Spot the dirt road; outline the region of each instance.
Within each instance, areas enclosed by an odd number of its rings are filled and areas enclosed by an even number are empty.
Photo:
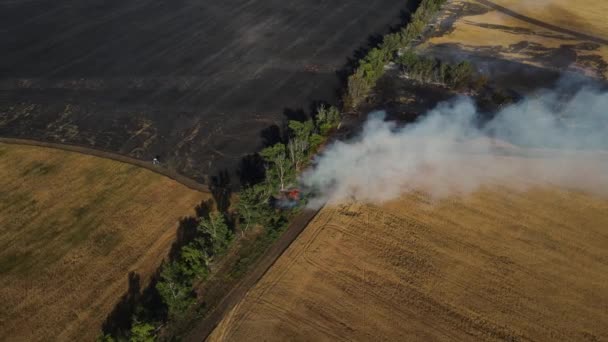
[[[210,193],[209,187],[177,173],[177,172],[149,162],[110,152],[74,145],[45,142],[33,140],[12,138],[0,137],[0,143],[34,146],[45,147],[95,156],[133,165],[143,168],[167,177],[193,190],[196,190],[201,192]]]
[[[204,341],[220,322],[228,312],[230,312],[238,303],[242,301],[250,289],[254,287],[257,283],[272,266],[276,261],[314,218],[320,210],[305,209],[297,216],[292,221],[288,228],[272,246],[261,258],[242,280],[230,292],[211,313],[194,328],[185,340],[191,342]]]

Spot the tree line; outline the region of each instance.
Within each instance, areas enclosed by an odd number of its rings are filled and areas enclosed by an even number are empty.
[[[298,173],[308,165],[312,157],[341,122],[341,113],[336,107],[319,106],[313,119],[302,121],[288,121],[288,140],[265,148],[259,154],[264,163],[265,171],[263,179],[257,183],[246,186],[239,192],[238,201],[230,213],[217,211],[198,219],[194,240],[182,247],[174,260],[162,265],[159,278],[154,288],[162,300],[164,316],[153,313],[144,305],[138,309],[132,319],[131,330],[119,336],[102,335],[98,340],[107,342],[118,341],[146,342],[155,340],[160,326],[179,319],[188,312],[196,301],[194,286],[209,276],[213,262],[223,255],[235,239],[237,231],[244,234],[253,227],[258,226],[264,230],[265,238],[264,248],[278,237],[298,208],[287,210],[277,210],[270,201],[272,196],[296,183]],[[450,86],[458,87],[469,82],[472,76],[472,68],[467,62],[452,66],[415,55],[408,47],[413,40],[420,36],[428,22],[446,0],[422,0],[408,25],[398,32],[386,35],[381,45],[371,50],[360,62],[356,70],[348,79],[344,103],[345,108],[354,108],[364,100],[384,72],[384,66],[391,61],[398,63],[410,77],[427,82],[440,82]],[[232,228],[228,223],[233,215],[238,219]],[[397,52],[406,49],[401,55]]]
[[[258,224],[265,226],[272,226],[273,212],[280,214],[284,212],[274,210],[268,200],[272,195],[291,186],[296,184],[296,179],[298,172],[304,169],[309,163],[312,157],[333,131],[338,128],[341,121],[341,112],[335,107],[321,105],[317,110],[314,118],[303,122],[292,120],[288,122],[288,128],[289,134],[287,143],[279,142],[262,150],[260,154],[265,163],[266,175],[263,181],[245,188],[240,192],[237,207],[240,222],[246,226]]]
[[[384,69],[385,65],[392,61],[396,61],[400,50],[408,48],[413,41],[421,36],[427,24],[447,0],[423,0],[411,18],[409,24],[397,32],[385,35],[381,44],[377,47],[371,49],[365,57],[360,62],[354,73],[348,77],[346,93],[343,100],[345,109],[352,109],[357,107],[368,95],[377,82],[384,73]]]
[[[154,288],[162,300],[164,315],[159,315],[143,304],[136,311],[133,317],[130,331],[122,332],[120,336],[103,335],[97,340],[105,342],[121,341],[142,342],[154,341],[160,326],[181,319],[192,307],[196,302],[194,286],[209,277],[213,263],[225,253],[237,236],[238,232],[243,235],[253,227],[257,226],[263,228],[264,240],[259,249],[266,248],[279,236],[281,231],[286,228],[290,218],[299,209],[277,210],[269,200],[278,192],[296,184],[298,172],[308,165],[312,157],[332,132],[340,126],[341,114],[337,108],[322,105],[317,108],[315,118],[303,121],[288,121],[288,140],[265,148],[259,154],[264,161],[265,177],[259,182],[246,186],[239,192],[238,201],[230,212],[213,211],[206,217],[199,217],[196,227],[196,232],[191,242],[181,247],[175,259],[162,265],[159,278]],[[229,223],[234,215],[237,220],[232,228]],[[236,264],[241,268],[245,261],[252,263],[250,259]],[[261,249],[255,254],[262,255]]]
[[[233,239],[234,235],[227,222],[226,214],[217,211],[211,213],[206,217],[199,217],[197,222],[195,235],[191,242],[181,247],[177,256],[174,260],[161,265],[160,276],[154,287],[162,301],[162,314],[158,314],[159,309],[155,304],[140,303],[136,309],[132,319],[130,332],[119,332],[118,336],[103,335],[98,338],[99,341],[109,342],[118,341],[147,342],[154,341],[157,330],[166,320],[171,321],[180,318],[195,302],[194,284],[207,278],[210,272],[211,263],[224,253]]]
[[[432,83],[438,83],[457,90],[462,90],[468,88],[479,89],[484,86],[487,80],[484,76],[477,76],[471,63],[466,60],[456,64],[446,63],[435,58],[417,55],[412,49],[405,49],[397,58],[396,62],[401,68],[403,74],[410,78],[421,82]]]

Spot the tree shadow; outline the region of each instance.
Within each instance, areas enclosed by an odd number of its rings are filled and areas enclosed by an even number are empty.
[[[164,265],[164,261],[157,269],[151,278],[149,284],[141,291],[141,295],[139,301],[139,305],[136,309],[135,313],[138,319],[150,322],[161,322],[166,321],[168,314],[168,309],[156,287],[156,286],[160,279],[160,273]]]
[[[102,326],[102,331],[106,334],[110,334],[114,336],[123,336],[131,329],[132,318],[135,313],[140,297],[141,278],[136,272],[130,272],[128,275],[128,290],[121,298],[112,311],[107,317]]]
[[[283,143],[283,136],[281,130],[279,126],[274,124],[266,128],[261,131],[262,143],[263,147],[269,147],[274,145],[278,143]]]
[[[160,279],[160,273],[165,263],[163,262],[156,270],[147,286],[141,289],[141,276],[134,272],[129,272],[128,279],[129,286],[127,291],[115,306],[102,325],[102,330],[104,334],[110,334],[115,337],[124,338],[128,336],[134,316],[147,321],[165,321],[168,313],[167,308],[160,295],[156,289],[156,285]],[[188,244],[194,240],[196,236],[198,223],[201,218],[208,218],[213,206],[213,201],[210,199],[202,201],[195,208],[196,217],[192,216],[180,218],[175,241],[174,241],[168,254],[168,261],[170,262],[177,259],[182,247]]]
[[[217,210],[223,214],[227,213],[230,206],[230,202],[232,193],[230,186],[231,185],[230,174],[227,170],[221,170],[217,176],[213,176],[211,180],[210,189],[216,205]]]
[[[237,171],[237,175],[239,176],[240,185],[244,187],[252,186],[259,183],[265,179],[266,170],[264,165],[264,161],[260,155],[256,153],[257,154],[250,154],[245,156],[241,159],[239,167]]]
[[[179,256],[182,247],[194,241],[197,233],[197,228],[200,218],[208,218],[209,214],[212,209],[213,201],[210,199],[201,201],[201,203],[195,207],[196,217],[191,216],[180,218],[175,240],[171,247],[168,255],[170,261],[176,260]]]
[[[309,117],[303,109],[299,108],[300,109],[284,108],[283,113],[283,114],[287,120],[287,122],[292,121],[297,121],[301,122],[305,121],[309,119]]]
[[[157,290],[156,285],[160,278],[160,272],[165,262],[163,262],[151,277],[150,281],[144,289],[141,289],[141,279],[139,274],[135,272],[130,272],[128,276],[129,287],[127,291],[116,305],[112,312],[108,315],[102,326],[102,331],[104,335],[110,335],[116,338],[120,341],[127,340],[135,317],[138,321],[153,322],[161,322],[166,321],[168,314],[168,309]]]
[[[195,207],[195,211],[197,218],[203,218],[208,219],[210,213],[212,209],[213,201],[210,199],[206,200],[202,200],[200,204]]]
[[[196,235],[197,225],[198,227],[198,220],[194,217],[190,216],[188,217],[184,217],[180,219],[176,236],[176,239],[171,248],[169,254],[169,260],[175,260],[179,255],[181,248],[189,243],[193,240]]]
[[[236,230],[236,217],[235,213],[229,210],[231,205],[232,189],[230,175],[227,169],[219,172],[217,176],[212,177],[210,189],[212,193],[217,210],[222,214],[230,230],[234,233]]]
[[[395,25],[390,28],[389,32],[392,33],[397,32],[403,28],[410,23],[412,16],[420,5],[423,0],[418,0],[414,1],[407,1],[406,7],[400,11],[399,16],[399,22]]]

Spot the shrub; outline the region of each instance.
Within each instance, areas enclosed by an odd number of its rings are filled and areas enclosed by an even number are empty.
[[[131,329],[129,341],[132,342],[153,342],[155,339],[154,335],[155,327],[151,324],[143,322],[139,322],[135,321]]]

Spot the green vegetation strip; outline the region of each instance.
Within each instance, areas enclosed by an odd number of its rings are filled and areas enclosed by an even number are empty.
[[[113,160],[133,165],[144,168],[172,179],[185,186],[191,189],[206,193],[210,193],[209,187],[194,180],[184,176],[172,170],[163,167],[159,165],[154,165],[154,163],[106,151],[74,145],[62,143],[55,143],[16,138],[0,137],[0,143],[25,145],[52,148],[94,156]]]
[[[266,174],[263,181],[246,187],[241,191],[237,204],[232,209],[225,212],[214,211],[207,217],[198,218],[195,235],[190,243],[183,246],[174,260],[162,266],[159,278],[154,289],[163,301],[160,308],[157,303],[143,303],[135,311],[130,330],[117,332],[100,336],[101,341],[151,341],[156,339],[158,327],[164,326],[162,339],[172,339],[176,335],[184,333],[183,328],[188,327],[192,319],[203,316],[215,308],[221,296],[227,293],[220,291],[216,296],[197,303],[194,289],[197,285],[208,279],[212,271],[212,265],[225,255],[238,233],[245,236],[254,226],[263,230],[252,243],[237,249],[238,256],[230,272],[222,278],[222,289],[228,288],[245,275],[250,268],[284,232],[290,222],[300,211],[306,200],[296,201],[285,199],[282,194],[286,188],[297,185],[297,173],[306,167],[321,145],[338,126],[341,120],[340,112],[334,107],[319,106],[315,118],[304,122],[289,121],[289,138],[287,143],[278,143],[262,150],[260,154],[265,164]]]
[[[377,82],[385,72],[385,66],[392,61],[396,61],[400,50],[409,49],[413,41],[421,36],[428,23],[440,9],[447,0],[423,0],[412,17],[409,24],[398,32],[392,33],[384,36],[382,43],[377,47],[370,50],[366,56],[359,63],[359,65],[353,74],[348,78],[346,94],[343,99],[344,106],[346,110],[354,110],[366,99]]]

